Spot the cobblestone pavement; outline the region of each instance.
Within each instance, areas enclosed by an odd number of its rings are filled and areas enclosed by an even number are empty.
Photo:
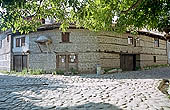
[[[158,68],[151,70],[145,71],[141,71],[127,72],[105,75],[85,74],[77,76],[50,75],[24,76],[8,75],[0,74],[0,110],[117,110],[121,109],[126,110],[170,110],[170,100],[163,94],[157,89],[159,82],[162,78],[170,78],[170,68]]]

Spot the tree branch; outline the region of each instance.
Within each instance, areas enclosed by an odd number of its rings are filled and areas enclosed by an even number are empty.
[[[128,9],[124,11],[121,11],[122,14],[126,14],[133,9],[139,6],[140,4],[143,0],[139,0]]]

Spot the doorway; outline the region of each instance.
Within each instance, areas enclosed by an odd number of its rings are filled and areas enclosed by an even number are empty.
[[[60,70],[67,71],[71,70],[69,69],[73,69],[77,70],[78,68],[78,61],[77,54],[62,54],[60,55],[56,55],[56,68]]]
[[[136,69],[136,55],[134,54],[121,54],[120,57],[120,66],[123,71],[132,71]]]
[[[27,55],[14,55],[13,64],[13,68],[16,72],[20,72],[24,69],[26,68],[27,70]]]

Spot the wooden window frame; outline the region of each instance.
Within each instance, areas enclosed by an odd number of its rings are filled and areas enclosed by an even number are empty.
[[[25,46],[25,37],[21,37],[21,46]]]
[[[134,43],[134,42],[133,39],[134,41],[133,37],[129,36],[128,37],[128,43],[129,45],[133,45]],[[129,41],[130,41],[130,42],[129,43]]]
[[[159,47],[159,38],[154,38],[154,47]]]
[[[8,34],[7,37],[7,41],[8,43],[11,36],[11,34]]]
[[[62,40],[61,38],[62,42],[63,43],[69,43],[70,41],[70,32],[62,32],[61,34]]]
[[[68,55],[69,61],[69,63],[77,63],[78,57],[77,59],[77,54],[73,54],[75,55]],[[70,56],[75,56],[74,62],[72,62]]]
[[[21,47],[21,38],[16,38],[16,47]]]
[[[21,38],[16,38],[16,47],[20,47],[25,46],[25,37],[19,37]]]

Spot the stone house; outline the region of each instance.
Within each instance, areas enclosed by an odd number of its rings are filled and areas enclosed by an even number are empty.
[[[12,34],[8,32],[4,32],[0,34],[0,70],[5,70],[10,71],[12,70],[21,71],[25,68],[30,69],[42,69],[46,71],[62,70],[67,71],[74,69],[82,73],[92,73],[96,72],[96,65],[101,65],[102,68],[120,68],[126,71],[130,70],[134,70],[138,68],[142,68],[146,66],[156,65],[163,64],[167,64],[168,61],[167,56],[167,43],[163,36],[151,33],[140,31],[138,35],[133,35],[129,33],[120,34],[116,34],[112,32],[93,32],[86,29],[81,28],[79,29],[72,26],[65,32],[60,32],[58,25],[44,25],[36,32],[32,32],[26,35],[21,35],[17,33],[16,34]]]

